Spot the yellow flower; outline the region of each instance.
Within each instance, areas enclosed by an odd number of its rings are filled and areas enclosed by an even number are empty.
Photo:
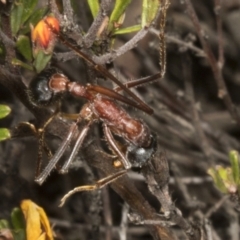
[[[29,240],[53,240],[53,233],[51,228],[46,214],[43,209],[30,200],[23,200],[21,203],[21,208],[23,212],[26,222],[26,239]]]
[[[56,34],[58,34],[60,30],[59,22],[55,17],[49,16],[41,20],[32,30],[31,37],[32,37],[32,41],[34,46],[35,52],[37,51],[37,53],[39,49],[43,49],[47,52],[51,52],[54,46],[56,37]]]

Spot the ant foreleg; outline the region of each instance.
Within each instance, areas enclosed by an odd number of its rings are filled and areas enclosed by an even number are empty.
[[[61,174],[63,174],[67,173],[70,165],[76,156],[76,155],[84,140],[88,132],[93,121],[90,121],[87,125],[83,127],[83,128],[80,132],[78,136],[74,146],[68,159],[64,164],[60,171]]]
[[[70,191],[61,199],[61,203],[60,203],[59,207],[62,207],[67,199],[72,195],[76,193],[77,192],[87,191],[91,191],[95,190],[100,189],[111,183],[120,177],[127,173],[127,170],[124,169],[124,170],[119,171],[108,176],[99,180],[94,184],[92,185],[88,185],[77,187]]]
[[[52,155],[51,151],[47,145],[45,141],[45,130],[46,128],[57,114],[59,110],[59,105],[55,112],[46,122],[43,127],[36,130],[36,132],[38,139],[38,146],[39,144],[38,151],[38,157],[37,162],[36,173],[35,177],[37,178],[40,174],[41,170],[42,160],[43,156],[42,155],[43,149],[47,155],[48,159],[51,159]]]
[[[20,123],[19,123],[17,127],[16,126],[17,131],[23,132],[25,134],[30,136],[34,136],[37,138],[38,142],[38,155],[37,160],[35,173],[35,177],[36,177],[40,174],[42,162],[43,150],[45,151],[45,149],[44,145],[46,145],[41,133],[42,133],[42,127],[41,129],[37,129],[35,125],[31,123],[27,122],[22,122]]]
[[[103,126],[104,133],[108,142],[110,145],[110,146],[113,150],[119,157],[120,158],[123,165],[125,169],[130,169],[131,167],[131,163],[129,161],[122,152],[119,148],[112,134],[110,128],[106,125],[108,124],[104,123]]]

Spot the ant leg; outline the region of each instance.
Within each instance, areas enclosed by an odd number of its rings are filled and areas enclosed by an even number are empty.
[[[55,154],[54,154],[52,159],[51,160],[42,172],[34,181],[41,185],[42,184],[53,169],[60,159],[69,145],[74,135],[78,129],[78,124],[80,120],[79,118],[78,121],[74,123],[70,126],[70,128],[69,132],[67,136],[60,146]]]
[[[150,76],[139,79],[132,80],[125,83],[123,84],[128,88],[130,88],[137,87],[146,83],[150,83],[162,78],[164,74],[162,74],[159,72],[155,74]],[[119,87],[117,87],[113,89],[115,90],[113,91],[118,92],[122,91],[123,90]]]
[[[122,152],[119,148],[112,134],[110,129],[107,125],[107,124],[104,123],[103,126],[104,133],[107,139],[107,140],[111,147],[114,151],[120,158],[123,165],[124,165],[125,169],[130,169],[131,167],[131,163],[129,161]]]
[[[68,159],[63,166],[60,171],[61,174],[63,174],[67,173],[70,165],[78,152],[78,151],[82,144],[88,132],[93,121],[90,121],[87,125],[83,127],[83,128],[79,134],[76,141],[72,151]]]
[[[43,150],[44,140],[41,134],[39,137],[38,135],[38,154],[37,161],[36,170],[35,177],[39,176],[41,170],[43,155]]]
[[[79,114],[78,113],[76,114],[60,112],[59,115],[61,117],[65,119],[73,120],[77,120],[79,118]]]
[[[162,79],[165,74],[166,70],[166,47],[165,36],[164,31],[166,23],[166,13],[170,3],[168,2],[170,1],[166,0],[163,6],[162,8],[161,6],[160,25],[159,23],[160,28],[159,33],[159,54],[160,58],[159,59],[160,71],[157,73],[151,76],[142,78],[140,79],[129,81],[125,83],[124,82],[125,87],[130,88],[139,86],[146,83],[150,83],[158,79]],[[119,86],[115,88],[114,91],[118,92],[122,91],[122,87],[121,89]]]
[[[20,122],[16,128],[18,133],[19,132],[22,133],[27,136],[35,136],[38,140],[38,155],[37,160],[35,173],[35,177],[39,175],[41,169],[42,159],[43,152],[44,146],[43,148],[44,142],[42,137],[41,137],[38,129],[36,129],[35,125],[31,123],[27,122]]]
[[[64,196],[61,200],[59,207],[62,207],[67,199],[72,195],[77,192],[86,191],[91,191],[95,190],[100,189],[111,183],[116,180],[120,177],[126,174],[127,170],[124,169],[124,170],[119,171],[108,176],[99,180],[94,184],[92,185],[88,185],[77,187],[70,191],[65,195]]]
[[[59,106],[56,111],[54,113],[46,122],[43,126],[43,127],[36,130],[37,131],[38,143],[39,147],[38,148],[38,157],[36,171],[35,178],[36,178],[40,175],[42,163],[43,150],[45,151],[48,157],[48,159],[51,159],[52,155],[51,151],[47,145],[45,141],[45,130],[46,128],[57,114]]]

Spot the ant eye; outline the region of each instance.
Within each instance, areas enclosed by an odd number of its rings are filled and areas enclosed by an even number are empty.
[[[31,102],[32,100],[34,103],[34,104],[42,106],[47,106],[53,104],[59,97],[59,93],[57,94],[52,91],[49,86],[49,82],[53,74],[57,73],[57,71],[55,68],[51,68],[43,71],[32,80],[29,86]]]

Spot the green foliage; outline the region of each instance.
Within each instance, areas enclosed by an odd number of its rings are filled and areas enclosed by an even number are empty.
[[[124,28],[118,29],[115,30],[112,35],[117,35],[130,33],[138,31],[141,29],[141,25],[135,25],[133,26]]]
[[[160,5],[160,1],[158,0],[153,0],[151,1],[147,0],[143,0],[142,5],[141,24],[119,29],[117,28],[113,29],[113,35],[123,34],[135,32],[140,30],[141,28],[148,27],[156,17],[157,11],[158,10]],[[116,22],[119,21],[120,17],[119,18],[119,13],[123,14],[130,1],[129,0],[126,4],[126,1],[124,6],[122,2],[120,6],[115,5],[115,8],[117,8],[115,11],[117,13],[115,18],[118,19],[116,20],[112,17],[114,10],[111,16]],[[110,21],[111,23],[111,19],[110,17]],[[113,19],[112,22],[114,22]]]
[[[0,128],[0,141],[2,141],[10,138],[11,137],[9,129],[5,128]]]
[[[10,114],[11,110],[8,106],[4,105],[0,105],[0,119],[4,118]],[[10,132],[7,128],[0,128],[0,141],[6,140],[7,139],[11,137]]]
[[[14,208],[11,213],[11,221],[14,229],[23,229],[25,228],[25,224],[24,217],[22,211],[18,208]]]
[[[11,63],[16,66],[20,66],[26,69],[33,71],[34,70],[33,66],[30,65],[25,63],[22,61],[18,59],[14,58],[15,59],[12,59]]]
[[[232,167],[227,167],[225,168],[221,166],[216,166],[215,168],[211,168],[207,171],[212,177],[216,187],[222,192],[224,193],[233,194],[239,194],[240,186],[239,164],[239,156],[238,152],[233,150],[234,151],[230,151],[229,155],[231,166]]]
[[[158,0],[150,0],[152,1],[147,0],[143,0],[142,11],[142,20],[141,22],[142,28],[147,27],[148,27],[155,18],[157,13],[157,11],[160,5],[160,1]]]
[[[11,21],[11,29],[13,36],[16,36],[20,28],[22,20],[23,13],[24,9],[23,0],[19,0],[21,1],[14,1],[12,8],[10,19]]]
[[[130,26],[125,28],[121,28],[121,26],[124,20],[124,15],[127,9],[127,8],[131,2],[131,0],[116,0],[114,8],[110,16],[110,17],[107,29],[109,33],[110,32],[112,36],[120,34],[125,34],[135,32],[140,30],[141,28],[148,27],[152,22],[155,18],[160,5],[161,0],[142,0],[142,9],[141,20],[141,24],[139,25]],[[100,5],[98,0],[88,0],[88,4],[92,14],[95,19],[100,7]]]
[[[0,219],[0,230],[3,229],[9,229],[10,227],[10,225],[8,221],[4,219]]]
[[[239,167],[239,155],[237,151],[231,151],[229,154],[230,161],[231,165],[232,173],[234,182],[235,182],[238,186],[240,182]]]
[[[114,23],[117,23],[120,18],[124,13],[125,12],[127,7],[131,2],[131,0],[116,0],[114,9],[113,10],[110,17],[108,30],[111,31],[112,31],[114,27]]]
[[[38,1],[36,0],[15,0],[12,5],[11,13],[10,17],[12,33],[17,39],[16,46],[17,51],[24,57],[25,61],[18,59],[12,59],[12,64],[20,66],[29,70],[33,70],[35,69],[37,73],[41,72],[46,66],[49,62],[51,58],[52,52],[47,52],[42,49],[32,49],[32,44],[30,38],[29,39],[30,26],[34,26],[46,15],[48,10],[47,8],[35,9]],[[124,15],[127,8],[131,2],[131,0],[116,0],[115,3],[114,8],[110,16],[109,22],[107,28],[110,35],[114,37],[115,35],[122,34],[130,33],[138,31],[142,28],[150,25],[156,16],[157,12],[160,2],[159,0],[142,0],[142,11],[141,24],[127,27],[125,28],[121,28],[122,24],[124,20]],[[94,18],[95,18],[100,9],[100,5],[99,0],[88,0],[88,4],[92,14]],[[0,54],[4,56],[4,48],[0,48]]]
[[[16,47],[19,52],[20,53],[23,55],[26,60],[31,61],[32,59],[32,54],[31,45],[29,37],[28,37],[24,35],[20,35],[17,40]]]
[[[49,9],[45,7],[45,8],[38,9],[32,13],[32,14],[29,18],[21,28],[19,32],[19,34],[24,34],[22,35],[29,33],[30,31],[30,25],[34,26],[47,14],[48,10]]]
[[[29,18],[32,15],[38,1],[36,0],[15,0],[12,6],[11,15],[10,17],[12,34],[13,34],[15,37],[22,26]]]
[[[0,219],[0,232],[8,230],[12,234],[13,238],[13,240],[26,240],[25,225],[24,218],[22,212],[19,208],[14,208],[12,212],[11,213],[11,222],[9,222],[5,219]]]
[[[0,119],[4,118],[10,114],[11,110],[8,106],[4,105],[0,105]]]
[[[34,10],[37,4],[38,0],[23,0],[23,3],[24,9],[21,21],[21,24],[25,23],[33,13]]]
[[[32,46],[31,39],[29,38],[30,26],[34,26],[44,17],[47,12],[47,8],[43,8],[35,10],[38,0],[15,0],[12,6],[10,19],[11,23],[11,28],[13,36],[17,37],[16,46],[17,51],[26,59],[26,63],[19,59],[12,59],[12,64],[20,66],[24,68],[33,71],[35,68],[37,73],[43,70],[51,59],[50,54],[45,54],[40,50],[38,51],[42,53],[38,53],[34,57]]]
[[[38,74],[39,73],[46,67],[46,66],[50,60],[52,56],[52,54],[47,54],[43,51],[41,50],[36,54],[34,62],[34,66]]]
[[[88,4],[90,8],[93,18],[95,18],[98,12],[100,7],[99,2],[98,0],[88,0]]]

